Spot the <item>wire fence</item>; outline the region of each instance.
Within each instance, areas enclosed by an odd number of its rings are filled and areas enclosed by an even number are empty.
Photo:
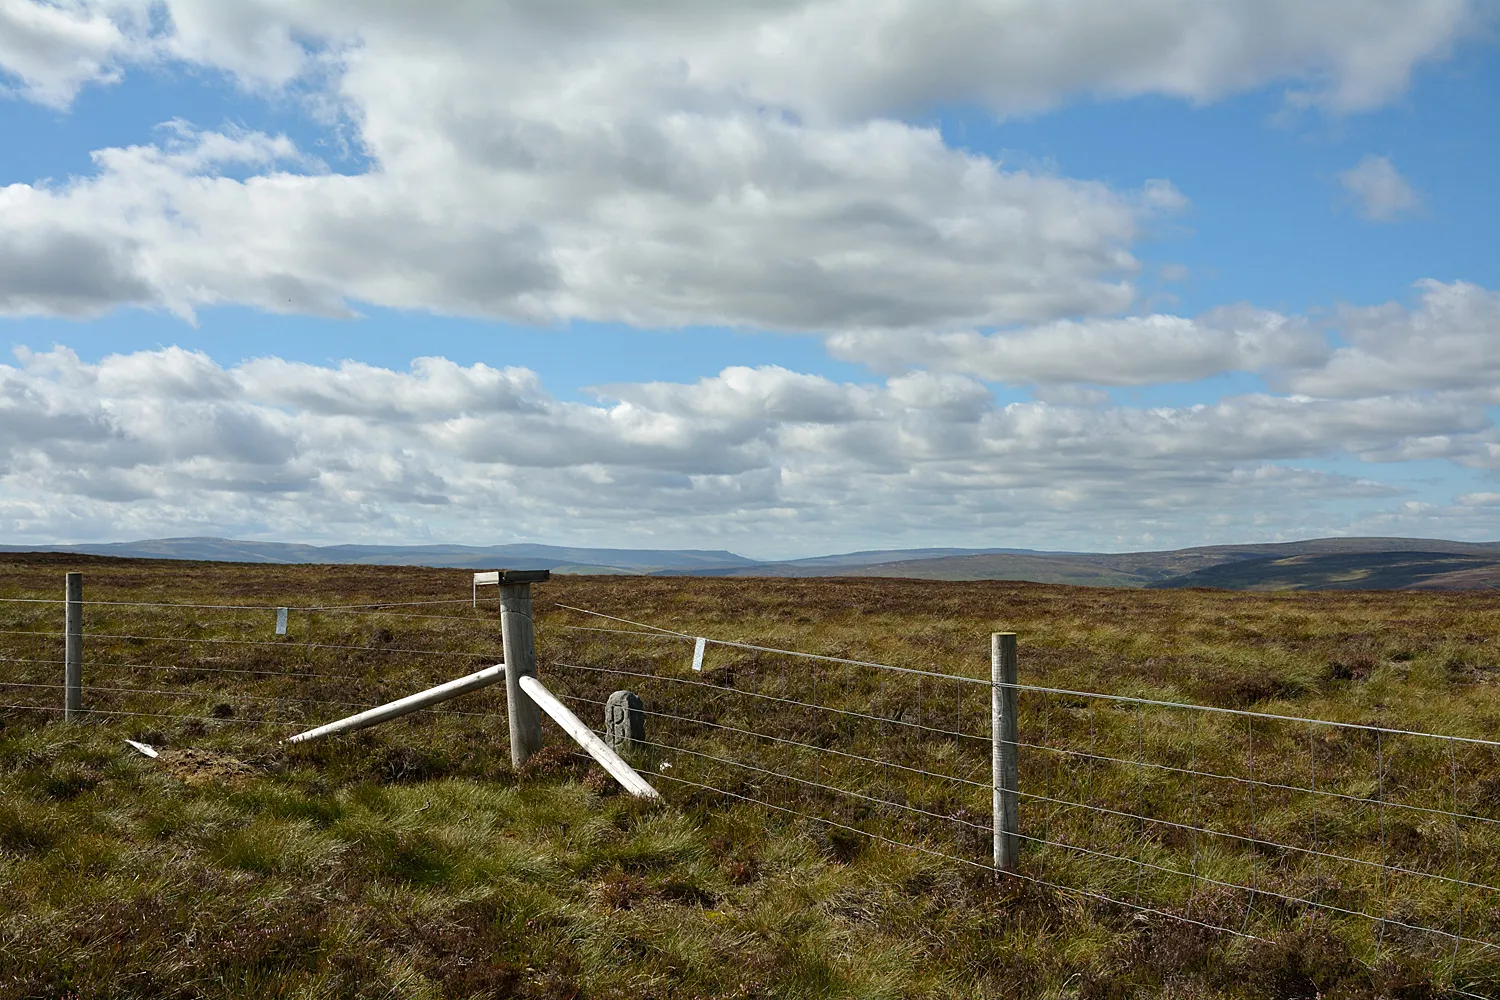
[[[287,606],[169,601],[89,600],[80,603],[85,648],[84,717],[191,722],[219,727],[270,727],[287,732],[376,705],[502,659],[495,608],[464,600],[401,601],[379,604]],[[64,715],[64,599],[13,596],[0,599],[0,710]],[[458,706],[438,706],[429,712],[487,719],[495,713],[458,710]],[[481,693],[467,703],[486,706]]]
[[[1371,964],[1398,952],[1442,967],[1456,996],[1500,995],[1500,743],[1351,721],[1340,722],[1017,683],[1020,866],[1002,875],[1161,919],[1243,937],[1270,938],[1308,919],[1329,922]],[[584,719],[600,720],[609,694],[624,687],[642,697],[648,736],[636,746],[634,764],[683,803],[747,802],[816,826],[830,855],[851,860],[870,842],[900,846],[976,870],[994,870],[995,784],[991,678],[934,669],[705,637],[560,604],[563,657],[543,658],[545,682]],[[247,726],[280,736],[418,691],[503,658],[495,609],[462,600],[298,607],[122,600],[84,602],[87,714],[145,725]],[[61,599],[0,597],[0,711],[62,714],[64,647]],[[504,706],[492,689],[427,711],[503,730]]]
[[[1309,919],[1331,923],[1373,965],[1398,952],[1443,968],[1454,995],[1489,997],[1500,992],[1500,837],[1500,742],[1355,722],[1332,721],[1017,683],[1017,691],[1021,865],[1001,874],[1159,917],[1244,937],[1269,938]],[[921,851],[973,868],[992,869],[996,809],[991,679],[697,636],[569,606],[571,612],[613,624],[563,626],[591,638],[587,655],[554,666],[563,697],[590,710],[618,686],[642,697],[648,734],[637,763],[690,797],[713,796],[758,804],[820,825],[830,851],[851,856],[870,839]]]

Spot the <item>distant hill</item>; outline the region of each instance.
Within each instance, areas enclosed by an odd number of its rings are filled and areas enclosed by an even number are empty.
[[[184,537],[131,542],[52,546],[24,546],[0,545],[0,552],[37,551],[70,552],[108,556],[264,563],[414,565],[444,568],[487,568],[546,569],[562,572],[610,573],[651,573],[663,570],[754,565],[753,561],[727,551],[578,548],[523,543],[482,547],[444,544],[408,546],[348,545],[318,546],[273,542],[237,541],[211,537]]]
[[[270,563],[376,564],[478,569],[507,568],[547,568],[559,573],[806,577],[837,576],[892,577],[943,580],[1008,580],[1091,586],[1172,588],[1203,587],[1252,590],[1351,589],[1487,589],[1500,587],[1500,542],[1481,543],[1399,538],[1326,538],[1283,543],[1205,546],[1185,549],[1126,553],[1051,552],[1017,548],[873,550],[774,562],[759,562],[722,550],[615,549],[519,544],[488,546],[438,545],[394,546],[335,545],[327,546],[192,537],[69,546],[0,546],[0,552],[45,551],[109,556]]]
[[[897,552],[886,554],[886,562],[838,562],[838,558],[772,563],[722,570],[697,570],[675,571],[673,575],[702,575],[812,577],[835,576],[898,577],[943,580],[982,580],[995,579],[1097,586],[1141,587],[1156,577],[1115,570],[1102,562],[1106,556],[1008,551],[908,559],[900,559]]]
[[[995,555],[1053,556],[1076,554],[1068,553],[1044,552],[1040,550],[1017,548],[970,549],[956,548],[919,548],[899,550],[868,550],[849,553],[757,564],[761,566],[776,566],[795,571],[888,564],[899,561],[904,562]]]
[[[1282,590],[1423,589],[1500,589],[1500,557],[1442,552],[1402,551],[1295,555],[1282,558],[1260,558],[1221,564],[1150,584],[1157,588],[1210,587],[1224,589],[1259,591]]]
[[[895,556],[887,561],[842,561],[846,556],[762,564],[729,569],[675,571],[695,574],[806,577],[837,575],[915,578],[941,580],[1009,580],[1092,586],[1138,587],[1197,586],[1243,589],[1233,568],[1244,567],[1246,586],[1272,590],[1248,568],[1252,564],[1293,557],[1350,558],[1408,553],[1428,556],[1466,556],[1473,561],[1450,564],[1451,576],[1418,571],[1424,563],[1396,560],[1389,570],[1361,586],[1368,589],[1396,589],[1410,587],[1485,588],[1484,567],[1500,564],[1500,543],[1475,543],[1425,539],[1381,538],[1328,538],[1293,542],[1213,546],[1146,552],[1101,554],[1010,549],[981,550],[948,555],[901,558],[903,552],[860,554]],[[1297,589],[1302,579],[1293,568],[1280,571],[1281,589]],[[1310,565],[1306,579],[1310,586],[1339,574]],[[1412,567],[1404,577],[1398,564]]]

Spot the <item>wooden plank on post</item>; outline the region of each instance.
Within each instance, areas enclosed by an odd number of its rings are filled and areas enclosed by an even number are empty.
[[[498,585],[499,581],[499,571],[490,571],[488,572],[476,572],[473,576],[472,592],[473,600],[473,607],[477,608],[477,590],[479,585]]]
[[[547,581],[551,575],[547,570],[499,570],[496,574],[500,595],[500,610],[503,650],[506,672],[507,703],[512,764],[517,769],[541,748],[541,711],[520,683],[522,677],[535,677],[537,672],[530,583]]]
[[[544,582],[550,578],[550,570],[499,570],[475,572],[473,576],[472,590],[473,604],[477,608],[477,588],[482,585],[497,585]]]
[[[1018,811],[1018,754],[1017,693],[1014,686],[1018,681],[1016,638],[1015,633],[992,633],[992,749],[994,865],[998,871],[1015,871],[1019,860]]]
[[[67,572],[65,579],[65,684],[64,721],[78,721],[82,716],[82,675],[83,643],[82,588],[82,574],[78,572]]]

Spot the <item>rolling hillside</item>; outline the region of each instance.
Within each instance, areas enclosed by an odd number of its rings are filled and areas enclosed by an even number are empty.
[[[711,567],[755,566],[755,562],[727,551],[583,548],[530,544],[471,546],[448,544],[401,546],[351,545],[318,546],[275,542],[241,541],[210,537],[182,537],[132,542],[45,546],[0,545],[0,552],[47,551],[123,557],[282,564],[405,565],[439,568],[545,568],[560,572],[590,573],[643,573]]]
[[[948,580],[1005,580],[1108,587],[1212,587],[1228,589],[1486,589],[1500,580],[1500,544],[1400,538],[1327,538],[1285,543],[1213,546],[1164,551],[1108,554],[1064,553],[1007,550],[847,565],[811,560],[749,566],[727,571],[707,571],[717,575],[809,577],[814,576],[866,576]]]
[[[1155,588],[1211,587],[1221,589],[1260,591],[1291,590],[1500,589],[1500,558],[1441,552],[1368,552],[1297,555],[1281,558],[1262,558],[1222,564],[1150,584]]]
[[[1050,552],[1018,548],[871,550],[774,562],[756,561],[725,550],[616,549],[514,544],[482,547],[457,545],[383,546],[346,545],[322,546],[195,537],[66,546],[0,546],[0,552],[45,551],[93,555],[253,563],[427,566],[437,568],[546,568],[562,574],[770,577],[876,577],[964,581],[995,580],[1109,587],[1207,587],[1250,590],[1351,589],[1488,589],[1500,585],[1500,544],[1400,538],[1324,538],[1282,543],[1204,546],[1184,549],[1125,553]]]

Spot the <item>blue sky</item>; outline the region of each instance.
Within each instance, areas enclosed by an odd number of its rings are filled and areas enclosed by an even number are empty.
[[[198,532],[313,541],[515,541],[727,547],[762,556],[932,544],[1116,549],[1349,533],[1499,538],[1500,200],[1500,59],[1491,6],[1427,0],[1352,7],[1344,19],[1246,3],[1217,10],[1243,31],[1204,32],[1190,9],[1162,0],[1126,3],[1131,38],[1102,58],[1087,11],[1021,30],[1031,4],[955,3],[956,35],[901,42],[918,5],[866,17],[846,3],[810,2],[685,15],[675,31],[621,8],[609,33],[496,4],[482,22],[439,3],[421,20],[310,2],[294,21],[276,5],[66,3],[0,12],[0,272],[0,326],[15,357],[0,372],[0,537],[65,542]],[[533,493],[502,517],[485,496]]]

